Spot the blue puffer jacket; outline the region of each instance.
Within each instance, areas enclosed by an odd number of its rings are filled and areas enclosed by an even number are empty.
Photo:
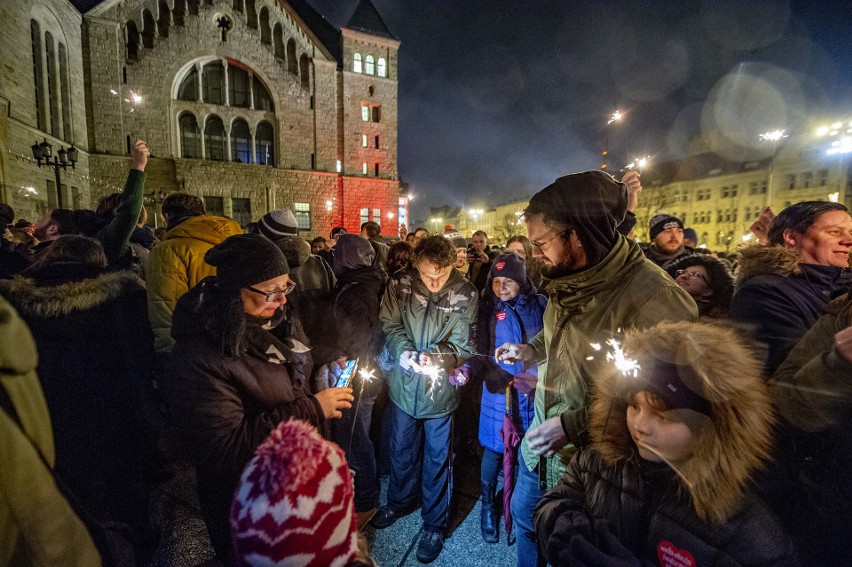
[[[512,376],[525,371],[537,374],[537,366],[526,367],[520,362],[513,364],[494,362],[494,352],[496,347],[506,342],[525,343],[541,330],[546,298],[536,293],[534,286],[528,281],[519,295],[513,300],[506,302],[499,300],[487,287],[485,293],[488,297],[481,301],[478,315],[477,332],[477,350],[479,355],[468,360],[472,376],[485,381],[490,388],[483,388],[479,429],[479,441],[482,446],[498,453],[504,452],[500,433],[506,408],[505,385]],[[515,425],[522,434],[529,427],[534,415],[534,396],[524,396],[512,387],[512,414]],[[498,389],[495,394],[488,390]]]

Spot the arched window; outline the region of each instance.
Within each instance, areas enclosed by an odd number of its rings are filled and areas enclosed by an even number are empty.
[[[298,74],[298,60],[296,56],[296,44],[294,39],[290,38],[287,43],[287,63],[288,71],[293,74]]]
[[[177,98],[178,100],[187,101],[198,101],[198,72],[197,68],[193,66],[184,78],[179,86]]]
[[[275,57],[281,59],[285,59],[285,47],[283,41],[283,29],[281,23],[276,23],[273,30],[273,39],[274,53]]]
[[[247,24],[249,28],[256,29],[258,26],[258,15],[256,9],[255,0],[246,0],[245,4],[246,8]]]
[[[387,73],[386,60],[380,57],[377,62],[377,75],[380,77],[386,77]]]
[[[242,119],[237,119],[232,124],[230,136],[231,136],[231,160],[234,162],[248,164],[252,163],[251,138],[249,127],[246,121]]]
[[[250,104],[249,74],[246,70],[234,65],[228,65],[229,81],[229,100],[230,106],[249,108]]]
[[[356,52],[353,57],[353,72],[358,73],[362,73],[362,56],[360,53]]]
[[[140,41],[140,35],[137,26],[133,20],[127,21],[127,59],[130,61],[138,61],[138,49]]]
[[[271,44],[271,32],[269,20],[269,11],[266,7],[262,7],[260,11],[260,22],[261,42],[264,44]]]
[[[157,24],[159,36],[164,38],[168,37],[169,29],[171,21],[171,14],[167,2],[164,0],[159,0],[159,17]]]
[[[375,74],[375,64],[374,59],[372,55],[367,55],[365,62],[365,73],[369,75]]]
[[[256,160],[258,164],[274,166],[274,134],[272,126],[266,122],[260,122],[257,127],[255,137],[255,144]]]
[[[143,12],[143,20],[142,43],[144,48],[153,48],[154,44],[155,31],[156,23],[150,10],[146,9]]]
[[[243,10],[243,0],[233,0],[233,8],[235,11],[242,12]]]
[[[185,21],[186,7],[186,0],[174,0],[174,8],[172,12],[174,24],[176,26],[184,26]]]
[[[203,102],[211,104],[224,104],[224,68],[222,63],[217,61],[203,66]]]
[[[38,130],[46,131],[46,121],[43,96],[44,96],[44,91],[43,68],[40,26],[36,20],[31,20],[31,38],[33,63],[34,85],[35,90],[34,96],[36,115],[36,123]]]
[[[221,118],[215,115],[211,115],[207,119],[204,132],[204,139],[206,151],[206,159],[213,160],[223,161],[226,157],[226,136],[223,122]]]
[[[62,110],[63,139],[69,142],[72,138],[71,129],[71,114],[70,91],[66,50],[64,44],[58,43],[59,82],[60,94]]]
[[[310,67],[311,61],[307,54],[303,53],[300,58],[299,62],[300,74],[300,80],[302,88],[306,89],[310,87]]]
[[[256,110],[273,111],[273,103],[272,98],[268,90],[263,83],[259,80],[257,76],[254,76],[253,88],[254,98],[254,107]]]
[[[192,113],[186,112],[179,117],[180,143],[181,157],[189,159],[201,159],[200,135],[196,118]]]
[[[58,98],[58,90],[56,72],[56,61],[53,37],[49,32],[45,32],[45,43],[47,74],[47,89],[50,119],[50,131],[53,136],[60,137],[59,101]]]

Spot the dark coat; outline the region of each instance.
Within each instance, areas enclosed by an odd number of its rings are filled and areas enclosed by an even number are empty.
[[[340,275],[337,282],[338,290],[334,303],[334,320],[337,337],[336,345],[340,354],[350,358],[360,358],[362,367],[368,366],[375,367],[375,361],[381,351],[383,343],[383,333],[379,313],[382,296],[387,279],[383,268],[376,266],[351,271]]]
[[[230,556],[229,516],[231,501],[241,473],[259,445],[281,421],[296,417],[322,429],[325,424],[322,408],[310,392],[302,370],[303,358],[261,327],[262,321],[251,321],[247,329],[248,350],[240,357],[227,356],[220,348],[218,327],[209,317],[219,303],[226,300],[215,287],[215,277],[208,277],[178,300],[171,333],[176,341],[171,358],[174,389],[171,393],[176,415],[181,421],[195,460],[202,511],[216,551],[223,559]]]
[[[830,301],[846,292],[852,282],[852,269],[801,263],[797,254],[780,246],[753,246],[740,251],[740,269],[735,293],[731,302],[729,316],[731,320],[753,325],[756,339],[765,344],[768,349],[765,365],[766,374],[771,374],[781,363],[796,343],[816,321]]]
[[[153,336],[148,321],[144,283],[134,275],[120,272],[100,274],[96,268],[75,264],[55,264],[41,270],[32,280],[19,277],[3,282],[0,291],[17,309],[32,331],[39,353],[38,373],[50,411],[56,446],[56,468],[77,496],[96,515],[133,524],[136,530],[147,526],[147,505],[141,471],[143,422],[140,408],[153,376]]]
[[[499,255],[499,251],[492,250],[490,246],[486,246],[485,252],[488,257],[488,262],[484,263],[476,261],[470,263],[465,277],[474,285],[479,294],[486,288],[489,275],[494,259]]]

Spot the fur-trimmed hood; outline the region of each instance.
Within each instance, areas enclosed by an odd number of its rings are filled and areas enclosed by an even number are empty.
[[[737,289],[745,281],[753,277],[764,275],[776,275],[784,277],[794,274],[801,273],[801,259],[795,251],[789,250],[779,245],[752,245],[741,248],[738,253],[738,266],[736,285]]]
[[[634,332],[627,335],[624,346],[628,357],[648,356],[677,365],[681,380],[710,404],[710,419],[699,418],[701,425],[695,428],[697,447],[682,461],[669,463],[676,472],[680,486],[690,497],[696,513],[705,520],[721,524],[736,511],[750,477],[769,455],[774,416],[767,388],[761,377],[761,357],[744,344],[732,328],[704,323],[677,322],[660,324],[643,332]],[[589,415],[589,428],[594,450],[610,465],[636,456],[636,447],[628,429],[626,415],[628,402],[636,392],[650,389],[641,387],[643,378],[641,367],[637,377],[626,375],[606,363],[594,382],[594,393]]]
[[[95,277],[53,285],[36,285],[35,280],[19,276],[10,280],[0,281],[0,292],[21,312],[22,316],[31,315],[40,318],[51,318],[65,316],[73,312],[87,310],[144,288],[144,283],[137,275],[127,272],[108,272]]]

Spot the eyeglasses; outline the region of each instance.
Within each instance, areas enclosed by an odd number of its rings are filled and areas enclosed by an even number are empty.
[[[291,280],[289,280],[286,288],[282,290],[276,290],[269,292],[262,291],[250,286],[246,286],[246,289],[255,293],[265,296],[266,302],[274,302],[282,297],[290,294],[296,288],[296,283]]]
[[[539,243],[535,242],[536,241],[531,241],[532,246],[542,253],[544,252],[544,247],[557,238],[562,237],[570,231],[566,230],[559,233],[555,236],[543,242]]]
[[[675,272],[677,278],[678,277],[683,276],[687,279],[700,278],[706,283],[708,283],[706,277],[702,274],[698,272],[694,271],[688,271],[684,269],[680,269]]]

